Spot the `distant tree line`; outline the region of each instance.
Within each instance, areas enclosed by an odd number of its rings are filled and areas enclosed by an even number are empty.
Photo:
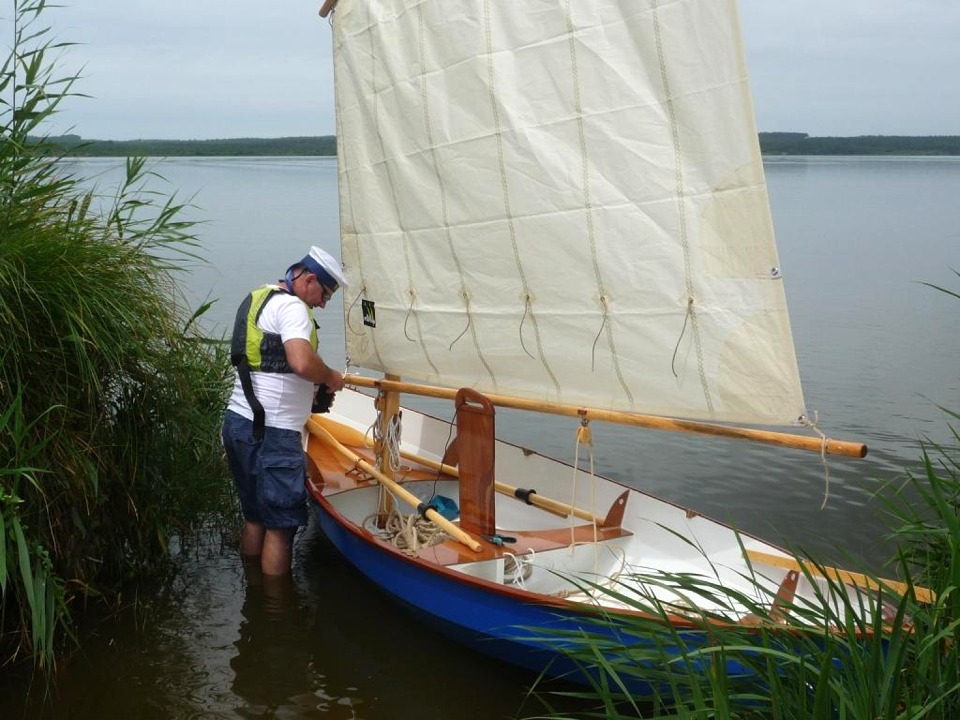
[[[960,155],[960,136],[866,136],[844,137],[812,137],[805,133],[771,132],[761,133],[759,135],[761,152],[766,155]]]
[[[130,140],[120,141],[84,139],[77,135],[66,135],[49,139],[53,146],[74,157],[118,156],[123,157],[137,156],[158,157],[181,156],[336,156],[336,136],[320,136],[271,138],[244,138],[201,140]],[[960,155],[960,136],[886,136],[812,137],[805,133],[793,132],[760,132],[759,139],[762,153],[766,155]]]
[[[277,138],[241,138],[198,140],[172,140],[144,139],[117,141],[85,139],[77,135],[66,135],[48,139],[52,146],[73,157],[105,157],[110,156],[129,157],[133,156],[150,157],[189,156],[336,156],[336,136],[289,137]]]

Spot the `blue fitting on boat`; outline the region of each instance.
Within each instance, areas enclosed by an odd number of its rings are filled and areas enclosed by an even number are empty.
[[[438,513],[446,519],[452,521],[456,519],[460,513],[457,503],[452,499],[448,497],[440,495],[434,495],[428,502]]]

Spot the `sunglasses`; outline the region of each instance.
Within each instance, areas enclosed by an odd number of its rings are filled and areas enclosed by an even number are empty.
[[[328,302],[339,289],[339,284],[335,280],[324,273],[325,276],[322,282],[319,276],[317,278],[318,283],[320,284],[323,291],[322,297],[324,302]],[[332,287],[326,283],[328,282],[332,282]]]
[[[288,277],[288,281],[290,284],[305,274],[313,275],[315,282],[321,287],[322,293],[322,301],[326,302],[330,301],[335,293],[339,289],[339,285],[336,285],[332,290],[322,283],[318,275],[306,269],[302,269],[296,276]]]

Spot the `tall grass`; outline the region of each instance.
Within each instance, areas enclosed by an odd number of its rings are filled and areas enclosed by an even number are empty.
[[[125,181],[113,197],[104,199],[73,173],[45,140],[44,127],[73,89],[77,76],[57,77],[56,55],[66,49],[40,23],[46,0],[15,1],[14,45],[0,71],[0,328],[0,484],[0,663],[31,656],[40,668],[49,668],[70,625],[70,609],[82,598],[100,594],[163,560],[171,532],[194,531],[210,511],[230,507],[230,495],[216,433],[229,369],[221,347],[200,337],[195,320],[206,308],[192,312],[178,289],[177,273],[197,252],[191,223],[181,219],[184,204],[151,189],[158,183],[141,158],[127,160]]]
[[[887,594],[866,604],[833,580],[814,602],[792,602],[773,612],[774,595],[757,586],[755,598],[735,591],[708,577],[664,573],[636,574],[620,579],[633,593],[618,592],[618,588],[591,586],[587,589],[610,594],[645,614],[634,617],[599,616],[578,634],[560,633],[539,638],[557,644],[581,674],[591,679],[591,688],[578,694],[594,709],[578,717],[822,720],[955,720],[960,717],[960,434],[951,427],[953,444],[921,443],[923,474],[907,473],[900,483],[887,485],[877,496],[891,517],[891,535],[897,549],[894,561],[908,589],[905,595]],[[669,621],[685,610],[659,601],[650,588],[660,587],[689,599],[688,607],[744,608],[755,617],[752,627],[728,622],[722,612],[686,614],[685,628]],[[935,591],[936,601],[925,605],[915,599],[920,586]],[[825,573],[824,566],[809,557],[812,566]],[[944,410],[952,420],[960,419],[957,413]]]
[[[788,604],[789,625],[780,624],[771,615],[768,604],[711,583],[706,578],[659,573],[652,575],[636,574],[622,581],[631,588],[656,585],[669,588],[691,600],[691,604],[723,602],[747,608],[755,617],[756,626],[734,625],[717,612],[688,616],[686,625],[677,625],[677,609],[654,598],[652,592],[632,606],[646,614],[638,617],[600,616],[577,637],[556,636],[557,645],[573,660],[578,672],[591,680],[592,688],[573,694],[594,702],[594,709],[577,717],[630,718],[773,718],[785,720],[851,718],[937,718],[943,720],[959,717],[957,703],[956,655],[948,639],[956,636],[957,620],[945,616],[940,605],[925,609],[909,598],[889,599],[886,611],[866,612],[856,604]],[[838,596],[841,588],[834,586],[826,594]]]

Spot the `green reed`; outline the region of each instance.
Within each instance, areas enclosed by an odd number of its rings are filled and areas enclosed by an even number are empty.
[[[795,600],[781,607],[787,623],[771,612],[776,594],[754,581],[751,594],[736,592],[713,577],[653,572],[622,577],[614,587],[586,584],[594,592],[605,593],[643,613],[635,617],[599,615],[578,633],[536,633],[539,641],[556,644],[592,684],[588,691],[564,693],[581,697],[591,709],[578,717],[629,718],[694,718],[763,720],[879,720],[954,720],[960,716],[960,434],[951,428],[953,444],[921,443],[923,473],[906,473],[902,481],[883,487],[877,497],[891,519],[891,537],[897,548],[892,563],[908,589],[904,596],[887,591],[869,600],[848,596],[839,581],[829,579],[827,589],[812,601]],[[753,626],[729,623],[736,606],[755,616]],[[654,595],[657,588],[687,599],[680,608],[666,603]],[[936,601],[919,603],[916,590],[923,586],[936,592]],[[668,623],[668,615],[686,614],[688,629]],[[810,566],[825,574],[825,566],[808,556]],[[716,612],[690,612],[697,607],[719,608]],[[960,414],[943,410],[954,421]],[[957,292],[936,288],[957,298]]]
[[[933,585],[939,596],[934,605],[919,604],[910,592],[904,598],[888,594],[879,603],[867,603],[846,597],[839,582],[828,581],[828,589],[813,601],[796,600],[780,606],[790,620],[784,625],[770,614],[775,592],[765,591],[758,582],[754,593],[739,593],[710,577],[657,572],[626,575],[614,586],[589,585],[590,590],[612,596],[644,614],[634,617],[599,615],[574,636],[569,633],[538,634],[539,642],[554,642],[591,682],[591,689],[570,693],[592,702],[595,709],[578,717],[628,718],[770,718],[796,720],[847,718],[934,718],[946,720],[960,716],[957,640],[960,620],[951,607],[957,602],[955,584]],[[729,622],[737,606],[754,616],[755,625],[748,627]],[[668,604],[653,595],[658,588],[687,599],[680,607]],[[667,619],[684,613],[688,624],[681,628]],[[689,610],[697,606],[719,608],[710,612]],[[824,567],[811,559],[810,564],[823,572]]]
[[[233,511],[218,439],[218,426],[230,369],[222,345],[201,337],[196,321],[208,306],[192,311],[179,289],[178,275],[198,254],[192,223],[181,218],[186,204],[151,189],[163,180],[148,170],[143,159],[127,159],[125,177],[116,193],[107,198],[71,172],[44,137],[42,129],[64,99],[72,95],[77,76],[57,77],[53,56],[68,46],[51,39],[39,22],[45,0],[18,0],[15,4],[15,43],[0,72],[0,324],[5,330],[0,346],[0,593],[0,663],[32,656],[38,667],[49,669],[70,626],[69,610],[80,599],[99,595],[164,560],[171,533],[190,535],[215,512]]]

